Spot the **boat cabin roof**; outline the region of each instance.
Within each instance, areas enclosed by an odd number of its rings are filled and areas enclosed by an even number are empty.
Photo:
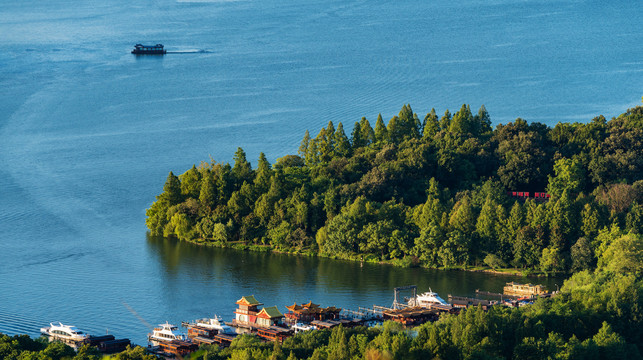
[[[162,44],[150,45],[136,44],[135,47],[137,48],[141,47],[148,48],[163,48],[163,46]]]

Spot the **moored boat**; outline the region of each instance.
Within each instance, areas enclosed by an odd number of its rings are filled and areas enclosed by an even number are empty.
[[[216,315],[212,318],[206,318],[197,320],[193,325],[207,329],[216,330],[218,334],[236,334],[233,328],[227,325],[223,322],[221,317]],[[188,323],[188,328],[190,325]]]
[[[164,324],[160,324],[154,328],[152,333],[148,335],[148,340],[155,345],[165,342],[166,343],[174,341],[189,341],[186,335],[179,331],[177,326],[170,324],[167,322]]]
[[[58,340],[62,340],[66,342],[83,342],[89,339],[89,335],[80,330],[73,326],[65,325],[60,322],[56,323],[58,324],[50,323],[50,327],[44,327],[40,329],[41,334],[47,336],[51,339]]]
[[[414,306],[427,307],[433,304],[448,305],[448,303],[444,300],[435,292],[433,292],[429,287],[429,291],[418,295],[414,298],[409,299],[408,304],[410,306]]]

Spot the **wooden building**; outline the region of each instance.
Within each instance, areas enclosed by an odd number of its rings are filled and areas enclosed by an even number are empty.
[[[204,327],[196,326],[189,326],[188,329],[188,336],[191,340],[197,337],[210,338],[211,338],[218,333],[218,331],[214,329],[209,329]]]
[[[457,296],[448,295],[448,299],[454,308],[466,308],[472,306],[476,306],[481,305],[486,311],[491,304],[490,300],[482,299]]]
[[[197,350],[199,346],[195,343],[183,341],[175,340],[168,342],[159,342],[159,348],[162,352],[170,354],[177,355],[182,357],[188,354]]]
[[[314,326],[318,329],[327,329],[335,327],[340,325],[340,323],[335,321],[329,320],[327,321],[315,320],[309,323]]]
[[[429,309],[422,307],[409,307],[411,308],[399,309],[394,309],[388,310],[383,312],[383,318],[386,320],[390,320],[395,321],[401,323],[406,326],[414,325],[418,325],[430,321],[434,321],[438,319],[439,315],[437,311]]]
[[[338,319],[342,309],[333,306],[325,308],[319,306],[320,305],[309,302],[310,303],[300,305],[296,303],[290,306],[285,306],[289,310],[285,315],[285,322],[292,325],[299,322],[306,323],[316,320],[321,320],[319,321]]]
[[[271,327],[277,325],[281,323],[284,316],[278,309],[276,305],[271,307],[265,307],[257,314],[256,325],[262,327]]]
[[[235,303],[239,306],[235,311],[235,317],[234,321],[235,325],[246,326],[251,326],[257,324],[258,306],[264,305],[255,299],[254,295],[249,296],[244,296]]]
[[[521,284],[512,282],[506,284],[504,288],[504,295],[523,296],[535,296],[547,293],[543,285]]]
[[[285,339],[293,335],[293,331],[291,329],[275,326],[265,328],[259,328],[257,331],[257,335],[262,338],[268,340],[281,342]]]
[[[214,341],[222,346],[226,347],[229,346],[236,336],[237,335],[223,334],[218,334],[214,336]]]

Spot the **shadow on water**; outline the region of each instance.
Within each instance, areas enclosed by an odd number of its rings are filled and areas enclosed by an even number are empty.
[[[419,292],[426,291],[430,288],[445,297],[449,294],[464,296],[475,296],[475,289],[501,293],[505,283],[510,281],[540,283],[552,290],[563,283],[564,278],[530,278],[463,271],[414,268],[403,268],[386,265],[353,262],[322,258],[218,248],[201,246],[172,239],[148,236],[149,249],[158,259],[165,272],[165,280],[170,282],[183,281],[182,287],[186,287],[186,276],[200,284],[213,282],[224,289],[238,291],[237,297],[253,293],[261,298],[276,297],[285,301],[282,305],[294,301],[313,301],[344,306],[370,306],[374,304],[391,305],[393,287],[416,284]]]

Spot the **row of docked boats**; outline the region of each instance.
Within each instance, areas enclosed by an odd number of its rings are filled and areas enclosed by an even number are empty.
[[[397,308],[380,311],[377,318],[359,318],[352,319],[339,316],[340,309],[334,307],[324,308],[312,303],[286,306],[289,311],[285,316],[277,311],[271,315],[272,308],[259,310],[256,306],[263,305],[251,296],[244,297],[237,302],[241,307],[235,311],[237,318],[228,324],[224,323],[221,317],[217,316],[181,323],[181,327],[188,329],[186,334],[177,326],[167,322],[154,327],[148,335],[148,351],[166,357],[182,357],[196,350],[200,344],[215,344],[223,346],[229,345],[239,333],[253,332],[263,339],[280,341],[299,332],[319,329],[342,325],[346,327],[361,325],[369,326],[370,322],[379,322],[388,319],[406,324],[420,323],[434,319],[439,312],[450,312],[458,310],[455,303],[451,304],[430,290],[408,299]],[[60,340],[72,344],[80,344],[91,343],[101,337],[93,337],[72,326],[51,323],[49,327],[42,328],[41,332],[54,340]],[[257,321],[251,324],[242,325],[241,320],[248,320],[252,317],[258,319],[263,317],[286,318],[285,321],[278,321],[267,323]],[[109,341],[114,340],[115,339],[98,339],[109,345]]]

